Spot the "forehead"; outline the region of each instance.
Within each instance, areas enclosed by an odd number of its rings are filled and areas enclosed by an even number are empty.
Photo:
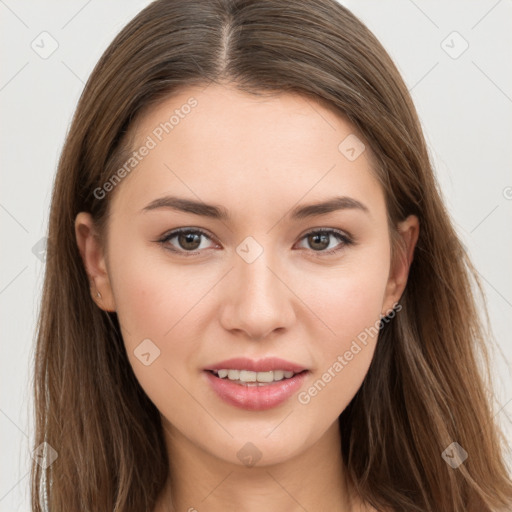
[[[335,195],[348,195],[371,202],[382,202],[382,192],[371,170],[371,159],[370,149],[354,126],[340,113],[311,97],[295,93],[284,93],[256,96],[229,87],[211,84],[182,89],[149,110],[136,124],[133,150],[137,151],[145,146],[150,147],[120,188],[120,202],[125,205],[146,202],[166,193],[223,204],[228,208],[244,208],[255,213],[258,207],[277,210],[279,205],[297,203],[303,198],[306,203],[316,199]]]

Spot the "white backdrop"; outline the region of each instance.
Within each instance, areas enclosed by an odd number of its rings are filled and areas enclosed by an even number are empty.
[[[0,199],[1,253],[0,282],[1,347],[0,360],[0,512],[29,511],[29,471],[32,428],[32,363],[35,329],[42,282],[41,239],[45,236],[53,178],[64,138],[83,85],[104,49],[123,26],[149,2],[145,0],[74,0],[70,1],[0,0],[0,32],[2,55],[0,78],[0,170],[1,176]],[[461,238],[469,250],[485,286],[493,329],[498,343],[494,363],[500,404],[495,414],[512,438],[512,381],[511,377],[512,269],[512,3],[508,0],[482,0],[477,2],[436,0],[343,0],[345,4],[373,30],[398,65],[415,101],[446,202]]]

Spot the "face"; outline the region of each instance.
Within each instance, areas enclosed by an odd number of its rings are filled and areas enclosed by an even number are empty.
[[[384,193],[371,171],[370,147],[346,119],[311,99],[289,93],[262,98],[242,93],[232,88],[211,85],[206,88],[188,88],[151,110],[136,126],[136,160],[126,167],[121,183],[101,190],[112,198],[107,236],[102,245],[93,237],[94,227],[89,215],[81,212],[76,220],[77,240],[94,288],[93,296],[101,308],[117,312],[129,360],[139,383],[161,413],[165,427],[216,459],[242,465],[246,456],[261,457],[259,465],[279,463],[314,445],[336,426],[337,419],[361,385],[374,353],[379,316],[388,313],[403,291],[417,233],[417,219],[409,218],[398,227],[407,247],[402,258],[392,261]],[[226,379],[209,371],[231,369]],[[249,380],[250,385],[229,381],[229,377]],[[319,203],[330,203],[324,208],[304,208]],[[282,370],[287,369],[296,375],[288,379]],[[253,380],[276,382],[258,385]],[[236,357],[247,361],[225,362]]]

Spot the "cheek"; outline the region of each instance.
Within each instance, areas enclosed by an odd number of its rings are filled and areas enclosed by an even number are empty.
[[[109,272],[119,320],[122,327],[128,335],[124,340],[130,343],[135,343],[145,338],[163,339],[165,333],[171,329],[176,317],[185,313],[184,295],[187,291],[178,269],[173,270],[171,266],[163,264],[164,259],[160,255],[156,242],[142,240],[140,234],[129,233],[129,226],[113,226],[110,242]]]
[[[387,248],[384,242],[382,245],[352,254],[337,268],[321,274],[317,274],[314,279],[304,278],[295,280],[298,283],[302,282],[299,294],[312,311],[325,325],[327,334],[323,337],[326,348],[330,351],[343,348],[345,344],[355,337],[366,328],[372,326],[379,320],[384,300],[389,271],[389,257],[386,257]]]
[[[151,400],[160,411],[167,411],[172,403],[172,417],[186,418],[190,405],[188,392],[191,388],[187,378],[193,366],[193,357],[198,351],[199,340],[187,335],[194,312],[191,307],[197,300],[186,286],[178,270],[174,271],[156,264],[148,258],[144,251],[133,247],[130,251],[111,260],[114,269],[112,286],[116,302],[116,307],[124,344],[130,364],[137,380]]]
[[[308,388],[298,398],[300,403],[305,405],[315,400],[314,409],[327,408],[339,414],[346,407],[361,385],[370,365],[378,338],[380,319],[389,269],[389,259],[381,255],[386,254],[384,245],[384,253],[381,249],[358,255],[357,265],[347,261],[347,265],[337,271],[330,273],[329,279],[316,281],[317,286],[304,288],[302,297],[326,328],[322,328],[322,336],[311,334],[311,339],[320,339],[318,346],[322,350],[315,350],[316,360],[315,377]]]
[[[149,251],[141,242],[135,243],[130,236],[123,236],[119,229],[116,233],[113,229],[115,234],[112,238],[109,262],[109,273],[111,277],[111,283],[116,305],[116,310],[128,355],[132,358],[134,349],[145,339],[153,340],[156,345],[160,347],[165,334],[172,326],[173,316],[179,306],[179,298],[168,272],[164,274],[161,269],[148,255]],[[122,243],[123,239],[128,241]]]
[[[114,281],[112,285],[116,303],[117,314],[124,334],[126,333],[125,342],[131,344],[142,338],[149,338],[160,339],[165,331],[170,328],[166,315],[162,315],[162,309],[171,307],[163,301],[161,295],[162,285],[159,281],[157,272],[150,267],[139,264],[132,257],[127,261],[121,262],[116,268]]]
[[[154,248],[150,250],[141,243],[123,247],[123,251],[112,250],[110,261],[112,272],[112,287],[116,303],[116,309],[124,342],[130,362],[139,381],[144,388],[159,387],[159,383],[167,383],[170,378],[166,369],[178,377],[197,370],[197,364],[194,359],[198,352],[201,339],[194,334],[203,299],[219,277],[211,276],[205,279],[195,275],[192,266],[186,271],[183,267],[173,266],[165,261],[165,254],[155,256]],[[141,361],[141,355],[149,352],[152,363],[148,369]]]

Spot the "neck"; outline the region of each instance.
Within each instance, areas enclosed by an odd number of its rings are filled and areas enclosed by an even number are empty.
[[[278,464],[246,466],[219,459],[200,447],[192,443],[163,418],[170,465],[170,477],[167,485],[160,495],[155,512],[174,512],[178,511],[199,512],[224,512],[228,503],[230,508],[250,512],[265,510],[270,512],[316,510],[330,510],[334,512],[352,512],[361,509],[355,508],[354,499],[350,496],[341,455],[341,444],[338,423],[333,424],[319,441],[305,451]]]

